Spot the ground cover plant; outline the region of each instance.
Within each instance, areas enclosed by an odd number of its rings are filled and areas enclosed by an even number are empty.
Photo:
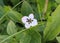
[[[60,0],[0,0],[0,43],[60,43]]]

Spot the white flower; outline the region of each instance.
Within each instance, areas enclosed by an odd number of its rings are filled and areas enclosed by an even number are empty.
[[[22,21],[25,25],[25,29],[26,27],[27,29],[31,27],[32,26],[36,26],[38,24],[36,19],[34,19],[34,15],[32,14],[31,13],[28,17],[26,16],[22,17]]]

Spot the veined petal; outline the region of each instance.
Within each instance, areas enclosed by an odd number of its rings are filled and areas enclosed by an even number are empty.
[[[31,26],[36,26],[38,23],[36,19],[33,19],[32,24],[31,22]]]
[[[31,25],[27,23],[25,25],[26,30],[27,29],[29,29]]]
[[[34,15],[32,13],[31,15],[30,13],[29,18],[34,19]]]
[[[26,23],[28,17],[27,16],[23,16],[25,17],[22,17],[22,22],[25,23]]]

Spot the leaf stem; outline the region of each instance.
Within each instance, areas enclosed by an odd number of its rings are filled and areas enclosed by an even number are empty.
[[[45,0],[45,3],[43,13],[43,17],[45,17],[47,10],[48,4],[48,0]]]
[[[16,8],[17,6],[23,2],[23,0],[21,1],[15,5],[12,9]]]
[[[8,37],[0,42],[1,43],[2,43],[11,38],[11,37],[15,37],[14,36],[23,32],[29,29],[25,29],[23,30],[18,32]]]
[[[40,8],[39,2],[40,1],[36,0],[37,2],[37,7],[40,18],[41,20],[41,16],[40,11],[41,13]]]
[[[22,0],[21,2],[17,3],[12,9],[16,8],[19,4],[23,2]],[[5,12],[5,16],[4,14],[0,19],[0,21],[6,16],[8,12],[6,14]],[[0,23],[1,25],[1,21]]]

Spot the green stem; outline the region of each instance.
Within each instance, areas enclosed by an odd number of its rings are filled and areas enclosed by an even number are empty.
[[[0,42],[1,43],[2,43],[11,38],[18,34],[19,34],[29,29],[25,29],[23,30],[18,32],[8,37]]]
[[[8,11],[0,18],[0,25],[2,23],[1,20],[4,19],[5,16],[7,15]]]
[[[17,6],[23,2],[23,0],[21,1],[15,5],[12,9],[16,8]]]
[[[47,10],[48,4],[48,0],[45,0],[45,3],[43,13],[43,17],[45,17]]]
[[[38,0],[37,1],[37,6],[38,12],[40,16],[40,20],[41,18],[40,9],[40,5]]]
[[[23,2],[22,0],[21,2],[17,3],[12,9],[16,8],[17,6]],[[7,15],[8,11],[0,18],[0,21]],[[1,25],[1,21],[0,23]]]

